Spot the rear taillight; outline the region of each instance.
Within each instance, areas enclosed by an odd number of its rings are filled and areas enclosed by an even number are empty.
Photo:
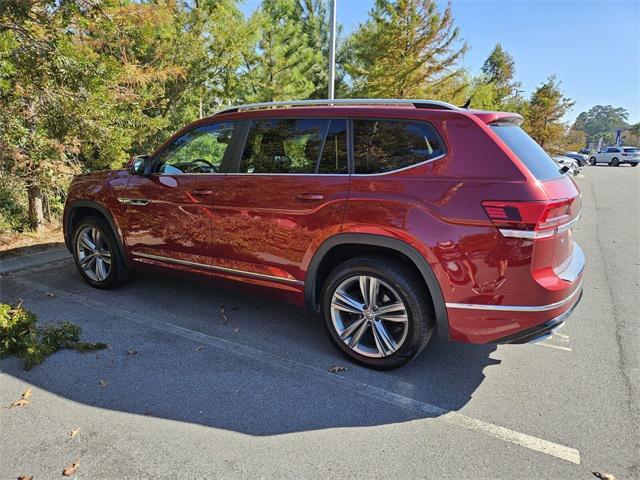
[[[483,208],[492,222],[499,230],[503,236],[508,237],[535,239],[548,238],[563,232],[570,228],[576,219],[572,220],[571,211],[572,199],[549,202],[520,202],[488,201],[482,202]]]

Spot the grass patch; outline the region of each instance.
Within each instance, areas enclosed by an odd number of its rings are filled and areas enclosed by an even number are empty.
[[[40,363],[46,358],[61,349],[71,349],[81,352],[93,351],[107,348],[108,344],[83,342],[80,341],[81,330],[79,326],[67,321],[37,325],[37,316],[30,311],[23,308],[21,303],[15,306],[0,303],[0,358],[15,356],[23,359],[25,369],[29,370]]]

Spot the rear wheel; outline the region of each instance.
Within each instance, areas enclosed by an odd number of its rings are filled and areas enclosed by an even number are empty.
[[[596,159],[595,157],[591,157],[589,160],[590,165],[594,166],[595,164],[596,166]]]
[[[611,162],[611,165],[616,167],[619,166],[619,159],[617,158],[613,158]]]
[[[121,254],[112,230],[106,221],[96,216],[89,216],[82,219],[74,229],[73,242],[73,249],[74,259],[79,272],[85,281],[90,285],[97,288],[106,289],[114,288],[125,282],[129,276],[129,271]]]
[[[631,166],[633,167],[637,167],[638,165],[638,163],[632,163]]]
[[[387,369],[399,367],[416,357],[426,346],[432,335],[434,328],[433,308],[427,291],[422,280],[416,272],[390,257],[372,255],[354,258],[336,267],[325,283],[322,298],[323,314],[328,332],[335,345],[349,358],[370,368]]]

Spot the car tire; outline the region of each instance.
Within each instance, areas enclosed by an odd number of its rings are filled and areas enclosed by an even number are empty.
[[[589,162],[591,166],[595,166],[596,164],[596,159],[595,157],[591,157],[589,160]]]
[[[90,286],[101,289],[110,289],[118,287],[128,280],[131,272],[127,267],[123,256],[119,248],[113,231],[108,223],[104,219],[97,216],[88,216],[80,220],[73,232],[72,243],[74,261],[81,276]]]
[[[638,165],[638,163],[632,163],[631,166],[633,167],[637,167]]]
[[[339,265],[330,273],[324,284],[321,299],[321,309],[330,339],[346,357],[369,368],[384,370],[400,367],[415,358],[427,345],[434,331],[434,311],[428,291],[421,276],[417,272],[393,258],[382,255],[367,255],[354,258]],[[366,300],[363,292],[375,292],[373,303]]]
[[[616,167],[619,166],[620,162],[619,164],[619,159],[617,158],[613,158],[611,161],[611,165]]]

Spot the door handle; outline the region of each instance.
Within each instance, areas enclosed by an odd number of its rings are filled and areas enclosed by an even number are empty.
[[[296,195],[296,199],[308,201],[317,200],[321,200],[325,197],[324,196],[323,194],[313,193],[303,193]]]
[[[203,196],[208,196],[213,194],[214,193],[213,190],[200,189],[196,189],[192,191],[193,194]]]

